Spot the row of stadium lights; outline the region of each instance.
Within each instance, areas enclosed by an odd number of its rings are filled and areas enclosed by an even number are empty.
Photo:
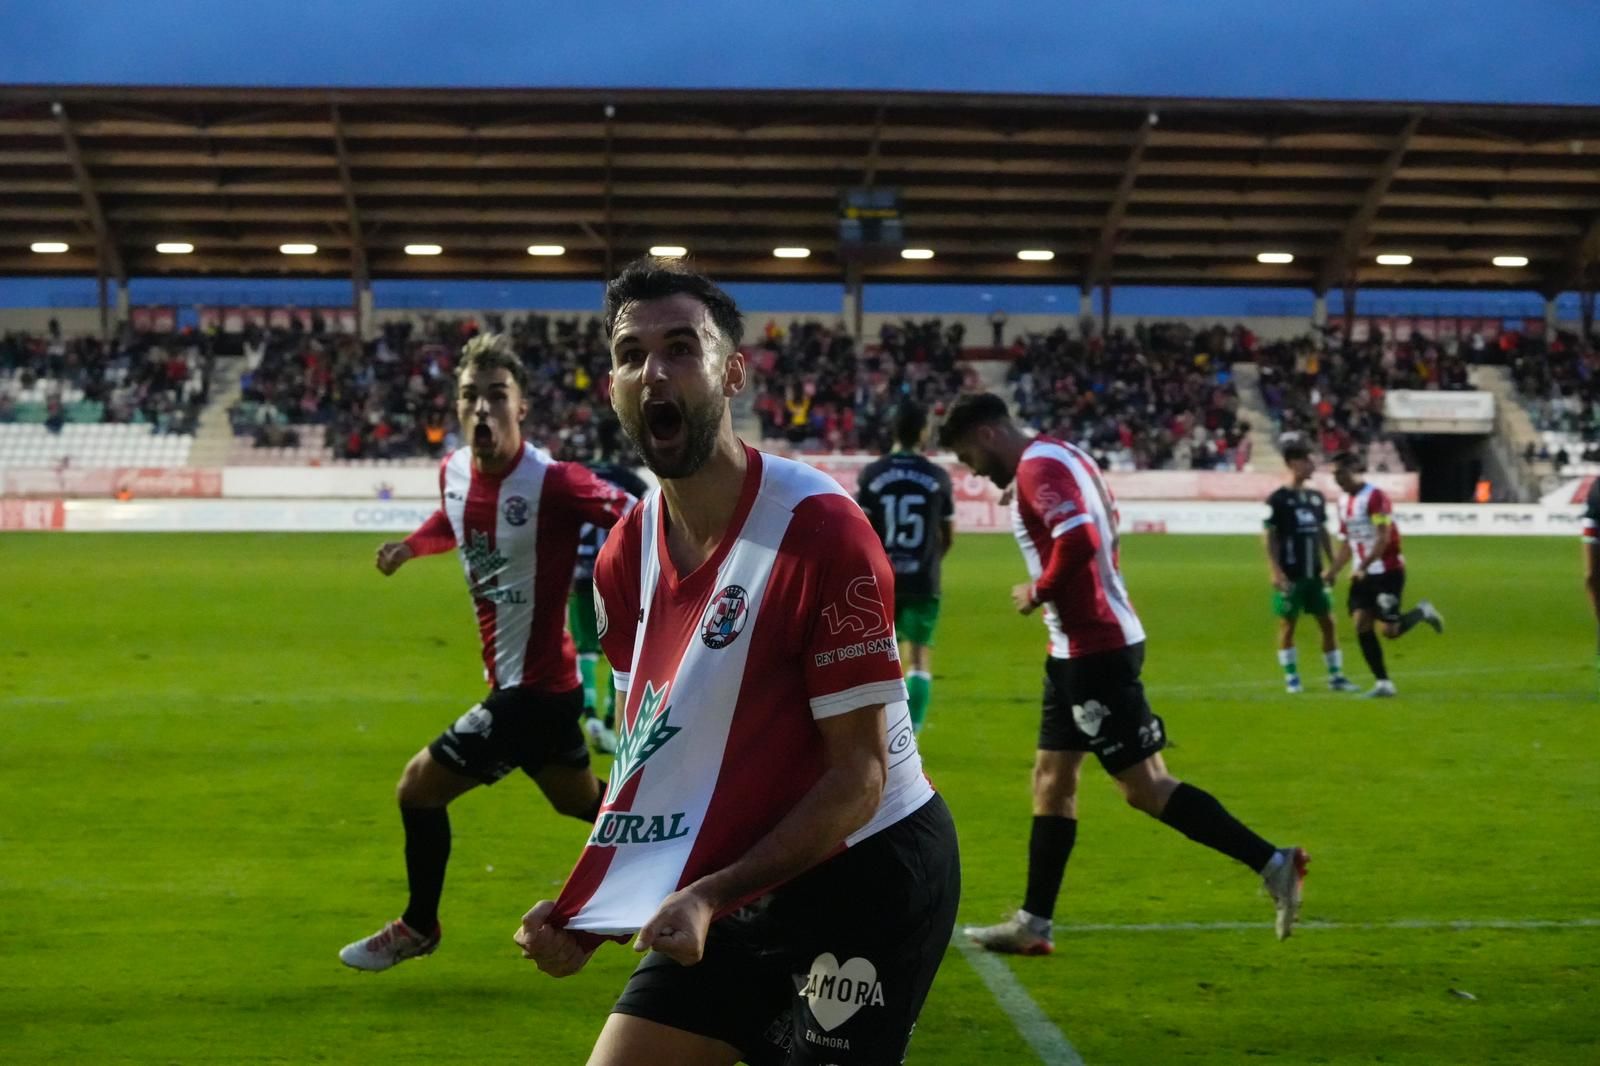
[[[1255,257],[1260,264],[1283,265],[1293,263],[1296,256],[1287,252],[1261,252]],[[194,252],[194,245],[186,242],[164,242],[156,244],[156,252],[163,254],[184,255]],[[1055,252],[1044,249],[1024,249],[1015,253],[1020,261],[1046,262],[1055,259]],[[1414,258],[1408,254],[1386,253],[1375,256],[1375,263],[1384,266],[1409,266]],[[283,255],[312,255],[317,253],[318,245],[306,243],[285,243],[278,248]],[[411,244],[404,247],[405,254],[413,256],[436,256],[443,253],[442,246],[435,244]],[[1522,268],[1528,266],[1527,256],[1501,255],[1491,258],[1492,265],[1503,268]],[[648,249],[651,255],[663,258],[680,258],[688,254],[684,246],[657,245]],[[774,247],[773,256],[786,259],[804,259],[812,255],[809,247]],[[527,248],[528,255],[539,257],[562,256],[567,249],[560,245],[532,245]],[[36,242],[31,245],[32,252],[42,254],[66,253],[70,246],[62,242]],[[905,260],[932,260],[935,254],[931,248],[905,248],[900,253]]]

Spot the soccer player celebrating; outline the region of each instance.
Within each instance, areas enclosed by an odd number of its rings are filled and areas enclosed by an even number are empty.
[[[435,950],[441,937],[437,915],[451,843],[447,805],[478,785],[490,785],[517,768],[530,775],[558,812],[592,823],[605,785],[594,777],[579,720],[583,703],[573,644],[563,625],[568,584],[574,567],[579,532],[587,523],[609,528],[634,499],[577,464],[557,462],[522,440],[520,426],[527,413],[525,368],[505,337],[485,334],[467,342],[457,373],[457,414],[467,445],[446,456],[440,470],[442,506],[409,538],[379,547],[376,567],[389,576],[411,559],[458,548],[477,620],[489,693],[407,763],[397,789],[404,834],[409,900],[401,916],[372,935],[343,947],[339,959],[356,970],[380,971]]]
[[[859,476],[857,500],[876,531],[889,558],[894,574],[895,627],[907,669],[906,678],[913,729],[921,730],[931,696],[931,649],[939,614],[941,561],[954,542],[953,490],[947,473],[920,454],[927,432],[927,412],[909,400],[898,407],[893,424],[895,450],[865,467]]]
[[[1308,445],[1296,439],[1283,445],[1282,452],[1290,473],[1290,482],[1268,496],[1265,539],[1274,590],[1273,605],[1280,622],[1278,659],[1284,673],[1288,693],[1302,692],[1295,645],[1295,628],[1302,611],[1315,617],[1320,630],[1330,690],[1353,691],[1357,686],[1342,673],[1342,660],[1332,615],[1332,602],[1323,579],[1323,559],[1332,560],[1333,550],[1327,528],[1326,502],[1321,492],[1306,485],[1316,468]]]
[[[598,663],[601,650],[594,600],[593,573],[595,560],[609,530],[608,526],[586,524],[580,532],[576,562],[568,605],[568,624],[576,646],[584,699],[584,729],[594,747],[603,753],[614,753],[616,749],[614,726],[614,685],[609,684],[602,709],[597,682]],[[637,498],[642,498],[648,490],[646,483],[626,466],[610,462],[592,463],[590,470],[619,489]]]
[[[1401,605],[1406,575],[1399,528],[1394,519],[1392,503],[1384,491],[1364,480],[1365,465],[1360,456],[1347,450],[1333,457],[1334,478],[1345,495],[1339,505],[1340,525],[1343,541],[1330,566],[1329,583],[1335,581],[1345,565],[1354,558],[1356,565],[1352,573],[1347,602],[1362,653],[1375,678],[1375,686],[1364,695],[1370,698],[1394,697],[1398,692],[1386,669],[1384,654],[1374,624],[1376,620],[1384,637],[1397,640],[1420,623],[1427,623],[1437,634],[1443,631],[1443,617],[1428,600],[1420,600],[1415,608],[1402,613]]]
[[[1298,915],[1308,856],[1300,847],[1276,847],[1237,820],[1210,794],[1169,774],[1160,753],[1167,745],[1164,721],[1148,705],[1140,678],[1146,637],[1120,574],[1115,501],[1093,458],[1072,445],[1041,436],[1031,439],[1012,421],[1002,398],[986,393],[961,396],[942,425],[939,439],[969,468],[1004,489],[1016,483],[1012,511],[1013,529],[1032,580],[1012,588],[1012,604],[1025,616],[1041,607],[1049,637],[1041,726],[1033,778],[1033,813],[1026,891],[1021,910],[997,925],[966,928],[965,933],[986,950],[1041,956],[1053,952],[1052,919],[1063,875],[1077,836],[1076,796],[1083,758],[1092,751],[1130,804],[1194,840],[1241,862],[1260,875],[1275,904],[1277,936],[1287,938]]]
[[[613,355],[613,405],[661,486],[616,527],[600,552],[595,575],[602,641],[618,672],[620,747],[600,817],[558,901],[540,901],[526,915],[514,939],[542,970],[561,977],[580,970],[602,937],[637,933],[635,949],[650,952],[630,978],[598,1038],[589,1064],[780,1062],[858,1064],[899,1063],[952,931],[959,892],[958,846],[948,810],[921,773],[892,627],[892,570],[864,514],[832,479],[811,467],[751,450],[734,434],[728,400],[745,385],[741,315],[726,293],[679,262],[646,259],[630,264],[607,287],[605,314]]]

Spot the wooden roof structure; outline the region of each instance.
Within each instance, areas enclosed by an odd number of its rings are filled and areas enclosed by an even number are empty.
[[[840,192],[852,185],[900,189],[907,242],[935,256],[866,265],[866,281],[1195,285],[1504,287],[1555,292],[1594,285],[1600,253],[1600,107],[945,94],[859,91],[417,90],[0,86],[0,275],[205,276],[592,279],[655,244],[682,245],[718,279],[833,281],[845,276],[837,247]],[[1373,257],[1384,252],[1412,255],[1410,266],[1379,266]],[[30,252],[36,240],[69,243],[64,255]],[[191,242],[188,255],[159,255],[157,242]],[[811,248],[805,259],[774,258],[778,245]],[[315,243],[315,255],[285,256],[283,243]],[[1259,264],[1259,252],[1291,252],[1291,264]],[[1054,251],[1050,262],[1019,261],[1019,249]],[[1494,267],[1493,256],[1526,256],[1526,268]],[[562,256],[530,256],[529,245],[564,245]],[[438,256],[407,255],[415,243],[441,245]]]

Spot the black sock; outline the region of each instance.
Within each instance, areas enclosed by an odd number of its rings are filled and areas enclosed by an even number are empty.
[[[446,807],[417,808],[401,807],[401,815],[405,833],[405,856],[410,896],[402,920],[414,931],[424,936],[430,936],[438,923],[438,911],[451,845],[451,831]]]
[[[1363,656],[1375,678],[1380,681],[1388,680],[1383,651],[1377,634],[1374,629],[1358,633],[1358,640]]]
[[[1425,614],[1420,608],[1414,608],[1402,615],[1400,622],[1400,635],[1404,634],[1423,621]]]
[[[1272,844],[1260,837],[1236,819],[1210,794],[1186,783],[1180,783],[1170,797],[1159,819],[1193,840],[1239,861],[1260,873],[1272,858],[1276,850]]]
[[[1035,815],[1032,821],[1026,894],[1023,909],[1037,918],[1051,919],[1068,859],[1075,843],[1078,823],[1076,819],[1049,815]]]
[[[607,780],[597,778],[598,790],[591,808],[584,814],[577,816],[582,820],[592,825],[596,820],[602,807],[607,786]]]

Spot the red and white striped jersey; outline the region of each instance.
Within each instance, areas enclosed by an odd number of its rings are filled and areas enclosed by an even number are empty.
[[[407,542],[419,556],[458,547],[478,623],[486,680],[496,688],[529,687],[548,692],[566,692],[580,684],[573,641],[565,626],[567,602],[581,528],[588,522],[607,529],[629,508],[634,498],[577,464],[553,461],[548,454],[526,443],[509,470],[496,477],[474,470],[470,447],[459,448],[446,457],[440,471],[442,506]]]
[[[1367,565],[1367,573],[1374,574],[1397,571],[1405,567],[1401,549],[1401,531],[1394,518],[1392,503],[1384,491],[1371,483],[1364,483],[1355,493],[1345,495],[1341,500],[1339,509],[1341,534],[1351,546],[1357,565],[1367,564],[1377,543],[1380,525],[1390,525],[1392,533],[1382,557]]]
[[[1024,451],[1018,466],[1012,513],[1013,530],[1034,584],[1034,599],[1041,604],[1052,658],[1068,659],[1124,648],[1146,639],[1121,575],[1116,531],[1118,519],[1114,497],[1092,457],[1070,444],[1042,436],[1034,439]]]
[[[747,449],[748,468],[737,509],[721,544],[692,573],[678,574],[667,551],[665,501],[657,489],[611,532],[598,558],[595,577],[597,623],[619,690],[625,690],[617,753],[599,817],[553,915],[574,930],[613,935],[637,930],[671,892],[736,861],[776,826],[822,777],[826,755],[817,720],[884,703],[889,772],[878,811],[840,847],[854,845],[914,812],[932,797],[912,730],[893,625],[893,572],[868,519],[833,479],[806,465]]]

